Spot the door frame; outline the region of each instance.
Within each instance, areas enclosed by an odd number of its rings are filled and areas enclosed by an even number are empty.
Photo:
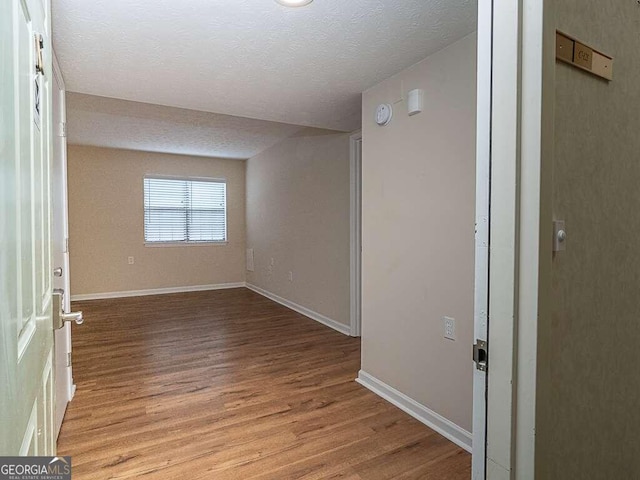
[[[67,251],[64,257],[63,267],[65,282],[64,288],[65,292],[63,309],[67,312],[71,312],[70,289],[70,269],[68,253],[68,215],[67,182],[67,157],[66,140],[62,140],[60,151],[53,151],[52,166],[58,163],[53,158],[61,154],[62,177],[62,185],[64,201],[62,207],[62,222],[64,230],[64,247]],[[57,57],[54,50],[52,56],[52,68],[54,79],[52,83],[52,100],[60,102],[59,113],[59,118],[52,118],[52,135],[66,138],[66,88]],[[61,337],[64,342],[64,350],[69,357],[72,349],[71,338],[71,326],[67,321],[61,330],[54,332],[56,343]],[[76,387],[73,381],[72,368],[69,364],[65,369],[64,374],[67,378],[66,405],[73,399]],[[56,422],[56,436],[59,432],[60,424],[58,420],[60,414],[57,410],[55,414]],[[52,202],[52,216],[57,213]],[[55,365],[56,373],[59,374],[58,367],[58,360]]]
[[[350,137],[350,336],[361,337],[361,283],[362,279],[361,270],[362,244],[362,149],[362,132],[355,132]]]
[[[493,12],[492,111],[491,176],[489,309],[490,313],[487,427],[487,479],[533,479],[535,474],[535,431],[538,319],[548,314],[544,299],[548,298],[552,243],[551,186],[553,143],[553,121],[555,54],[554,0],[493,0]]]
[[[478,341],[488,341],[489,299],[489,245],[490,240],[489,233],[491,162],[491,150],[492,50],[493,8],[492,1],[480,0],[478,4],[477,53],[477,111],[476,134],[476,184],[475,227],[475,268],[474,291],[474,343]],[[474,363],[473,373],[472,480],[486,480],[487,407],[487,372],[479,370]]]

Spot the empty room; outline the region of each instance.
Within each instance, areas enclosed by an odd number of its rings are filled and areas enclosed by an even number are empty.
[[[486,388],[481,357],[473,361],[477,280],[488,275],[476,252],[477,162],[479,15],[476,1],[269,0],[173,2],[56,0],[51,4],[29,0],[15,5],[14,18],[30,13],[28,27],[38,40],[22,47],[45,64],[33,88],[43,89],[34,124],[43,149],[50,152],[50,165],[40,175],[51,180],[50,217],[35,217],[52,236],[45,246],[36,237],[33,275],[34,297],[50,290],[54,327],[52,351],[45,359],[42,408],[20,414],[35,434],[16,421],[19,454],[56,455],[71,462],[74,478],[409,479],[471,479],[473,453],[478,459],[477,479],[484,478],[485,450],[473,450],[475,435],[484,443],[485,404],[474,402],[474,388]]]
[[[640,479],[637,354],[639,305],[638,223],[640,52],[637,46],[640,2],[635,0],[142,0],[3,0],[0,4],[0,458],[0,480],[107,479],[589,480]]]

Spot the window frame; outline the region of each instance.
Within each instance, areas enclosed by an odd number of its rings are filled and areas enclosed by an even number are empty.
[[[145,247],[158,248],[166,247],[203,246],[220,246],[227,245],[229,240],[228,223],[228,207],[227,203],[228,197],[228,183],[226,178],[203,177],[195,176],[180,176],[156,174],[144,174],[142,181],[142,205],[143,227],[143,242]],[[145,234],[146,226],[146,218],[145,197],[146,191],[144,182],[148,179],[173,180],[177,181],[221,183],[225,184],[225,200],[224,217],[225,239],[221,240],[193,241],[188,240],[180,241],[173,240],[171,241],[148,241]]]

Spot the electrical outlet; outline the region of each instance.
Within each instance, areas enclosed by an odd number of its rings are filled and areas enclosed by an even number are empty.
[[[290,271],[288,273],[288,278],[291,283],[293,280],[293,273],[294,272]]]
[[[455,319],[450,317],[443,317],[444,329],[444,337],[451,340],[455,341],[456,340],[455,331]]]
[[[129,256],[128,259],[128,264],[130,265],[134,265],[135,261],[134,263],[134,258],[133,256]]]

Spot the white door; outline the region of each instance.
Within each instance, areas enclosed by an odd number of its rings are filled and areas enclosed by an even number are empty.
[[[0,455],[51,455],[55,453],[53,349],[50,185],[51,117],[51,91],[52,75],[51,64],[50,5],[48,0],[3,0],[0,5],[0,223]]]
[[[64,311],[70,312],[70,290],[68,236],[67,170],[65,89],[63,79],[54,54],[53,56],[53,82],[52,86],[53,134],[53,145],[51,175],[52,179],[52,251],[54,274],[53,287],[64,291]],[[71,361],[71,323],[65,322],[64,327],[55,331],[55,346],[54,365],[56,382],[55,425],[56,437],[59,433],[68,403],[72,398],[75,390],[73,383]]]
[[[492,22],[493,9],[491,0],[479,0],[478,4],[477,91],[477,140],[476,163],[476,220],[475,265],[474,322],[474,334],[480,353],[485,349],[488,338],[489,236],[489,220],[491,120]],[[472,480],[484,480],[486,475],[486,436],[487,414],[487,358],[478,358],[474,366],[473,395],[473,435]]]

